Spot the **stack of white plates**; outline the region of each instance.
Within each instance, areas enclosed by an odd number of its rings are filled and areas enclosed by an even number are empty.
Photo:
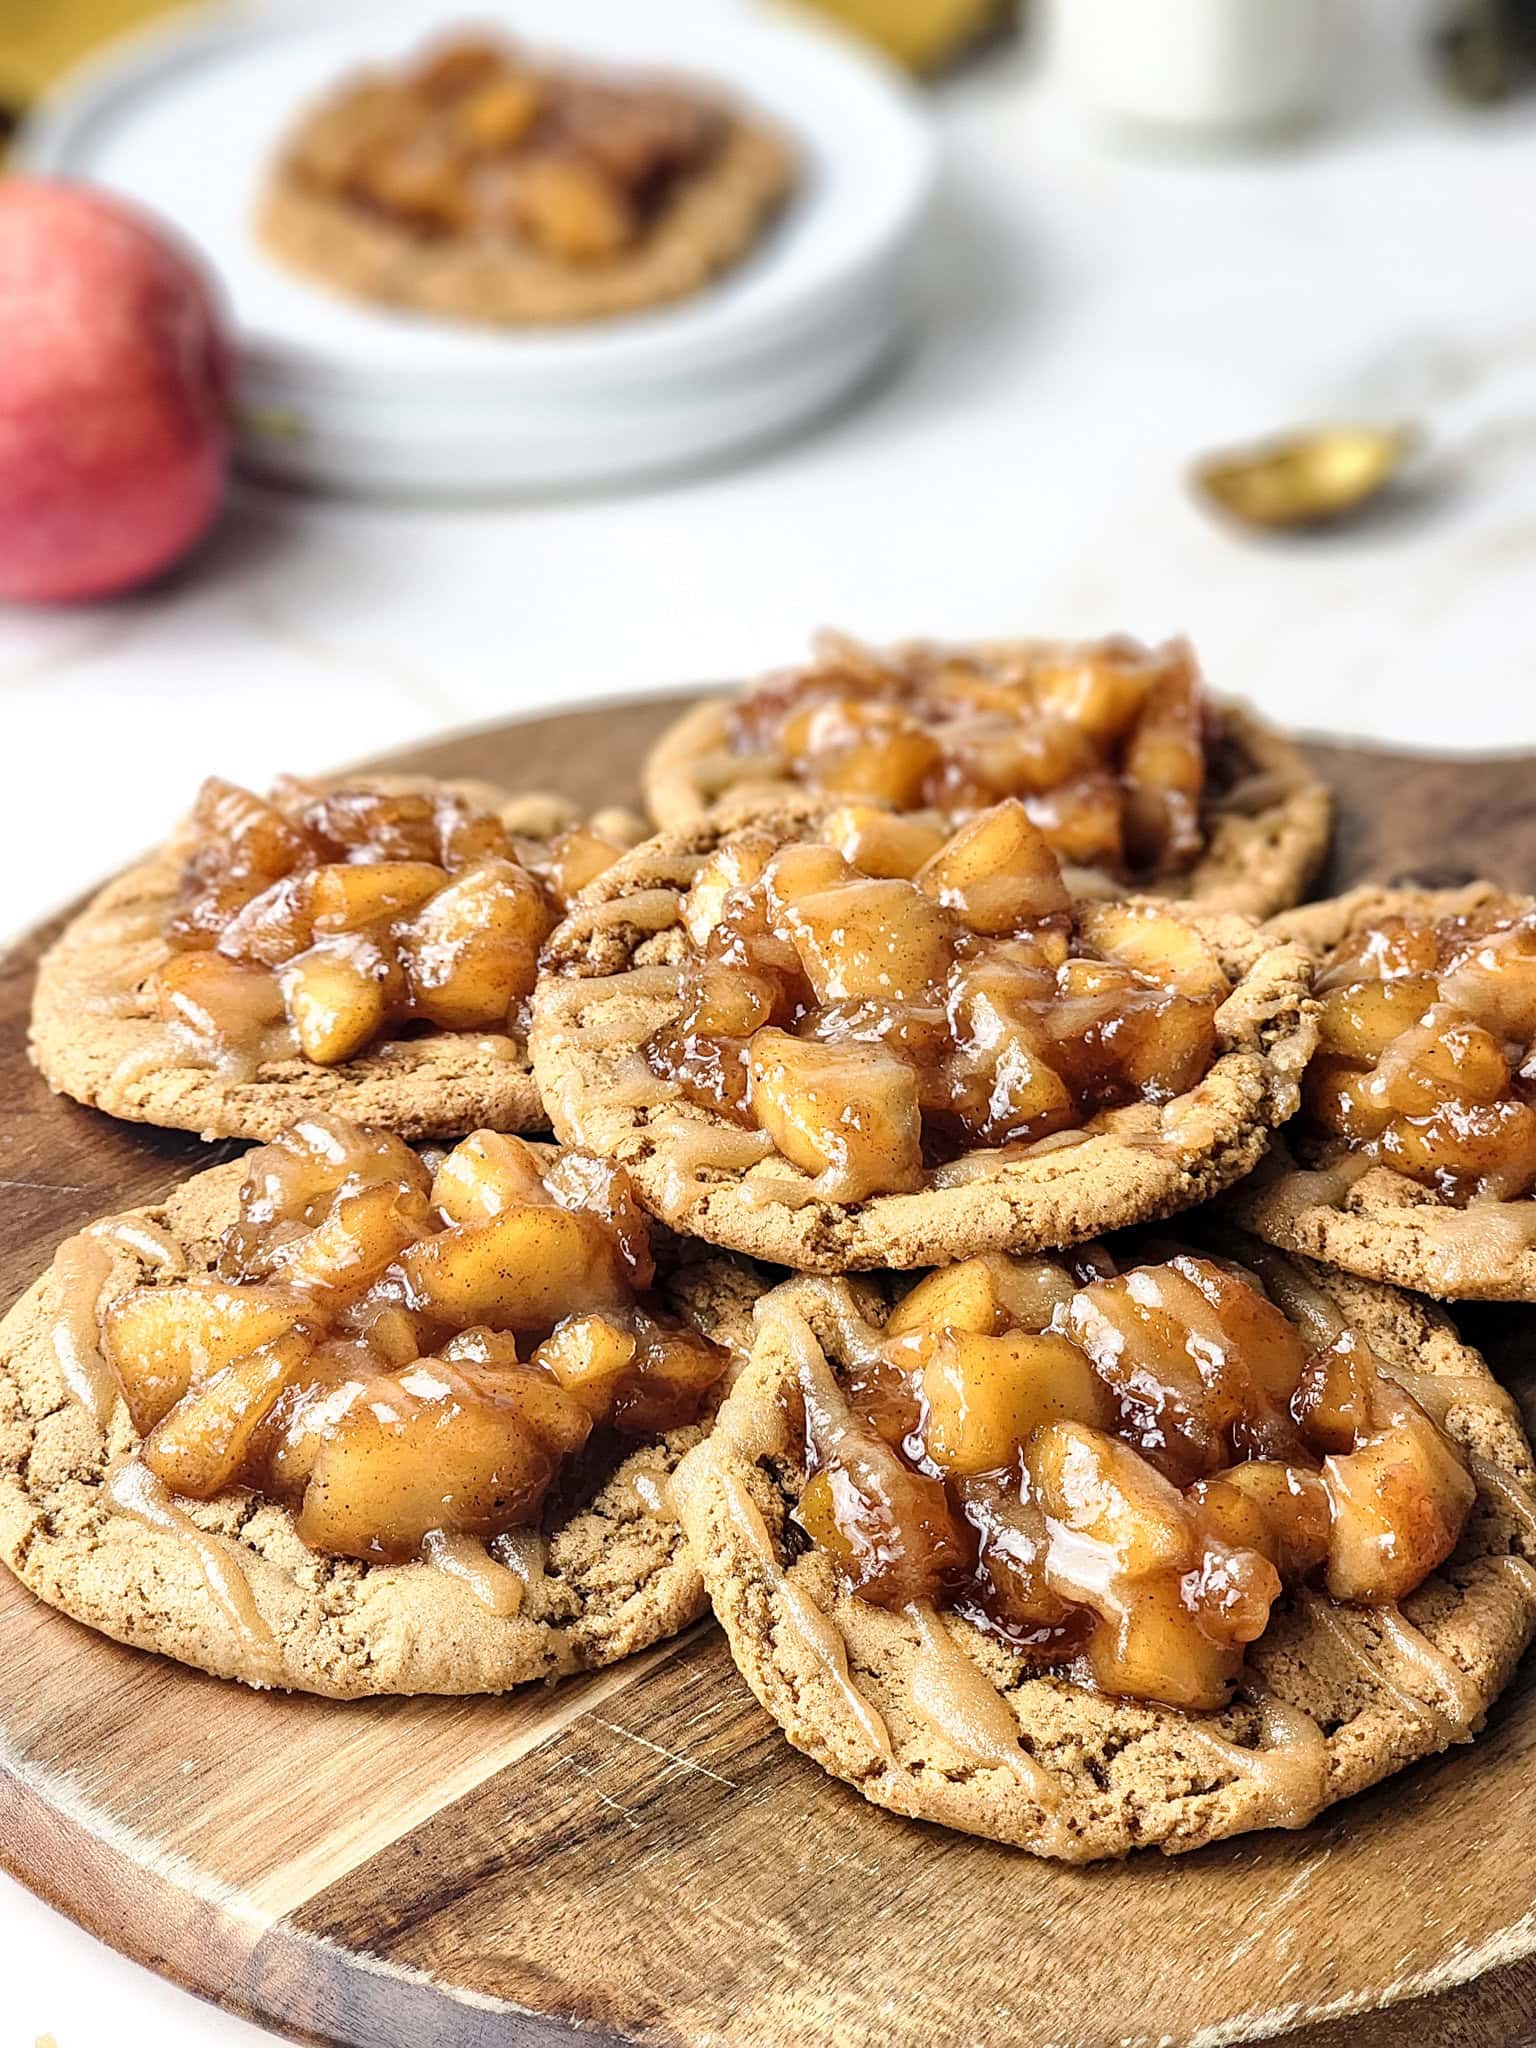
[[[27,131],[28,168],[91,180],[153,209],[196,245],[222,280],[237,323],[246,458],[269,475],[356,490],[423,493],[529,490],[618,480],[718,460],[824,414],[875,371],[904,331],[910,267],[935,169],[932,133],[909,87],[844,40],[726,0],[464,0],[383,0],[342,8],[309,4],[159,29],[91,65]],[[486,330],[350,302],[295,278],[267,258],[250,231],[254,195],[282,131],[300,107],[358,66],[401,57],[460,20],[493,25],[544,50],[716,80],[780,124],[802,152],[802,185],[781,221],[740,267],[692,299],[654,313],[564,329]]]

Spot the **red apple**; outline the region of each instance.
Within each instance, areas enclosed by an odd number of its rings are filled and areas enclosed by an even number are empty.
[[[17,177],[0,181],[0,597],[46,602],[97,597],[130,588],[176,561],[208,527],[222,498],[229,460],[230,363],[212,288],[189,256],[139,211],[96,191],[62,181]]]

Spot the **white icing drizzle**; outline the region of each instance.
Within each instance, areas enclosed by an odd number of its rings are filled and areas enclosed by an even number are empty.
[[[929,1176],[930,1184],[936,1188],[947,1188],[994,1176],[1001,1168],[1053,1152],[1075,1148],[1098,1134],[1095,1130],[1080,1128],[1051,1134],[1018,1149],[998,1148],[966,1153],[935,1168]]]
[[[1433,1235],[1425,1255],[1439,1285],[1456,1292],[1475,1293],[1503,1282],[1509,1265],[1536,1248],[1536,1200],[1507,1200],[1483,1196],[1462,1209],[1440,1201],[1415,1204],[1396,1213],[1404,1222],[1432,1221]],[[1298,1168],[1275,1176],[1265,1191],[1280,1225],[1294,1227],[1302,1212],[1312,1208],[1341,1208],[1350,1189],[1364,1174],[1381,1164],[1373,1144],[1361,1143],[1323,1167],[1309,1171]]]
[[[1450,1703],[1445,1710],[1457,1740],[1470,1741],[1472,1727],[1484,1709],[1473,1680],[1451,1658],[1435,1646],[1395,1605],[1379,1605],[1371,1611],[1401,1660],[1429,1684],[1440,1688]]]
[[[1302,1597],[1301,1610],[1309,1623],[1327,1635],[1336,1648],[1373,1684],[1412,1718],[1428,1726],[1444,1742],[1469,1740],[1468,1723],[1478,1710],[1474,1704],[1468,1711],[1464,1675],[1392,1607],[1380,1606],[1369,1609],[1400,1659],[1436,1693],[1450,1692],[1453,1706],[1447,1707],[1438,1696],[1427,1698],[1403,1684],[1363,1642],[1333,1601],[1309,1592]]]
[[[663,1141],[664,1149],[658,1157],[665,1176],[659,1202],[662,1209],[691,1207],[707,1190],[703,1176],[709,1172],[744,1172],[772,1152],[772,1140],[765,1131],[753,1132],[720,1123],[706,1123],[674,1111],[657,1119],[650,1127],[651,1133]]]
[[[52,1269],[56,1315],[50,1331],[51,1348],[68,1393],[99,1426],[104,1426],[118,1400],[119,1383],[101,1351],[98,1312],[100,1296],[111,1271],[110,1255],[99,1239],[83,1232],[66,1240],[56,1251]]]
[[[765,1175],[756,1179],[744,1181],[738,1195],[747,1208],[779,1206],[796,1211],[818,1200],[838,1200],[835,1190],[823,1185],[826,1175],[794,1180]]]
[[[1298,775],[1269,768],[1253,770],[1236,781],[1224,792],[1216,797],[1213,808],[1219,812],[1226,812],[1251,817],[1272,808],[1296,791],[1301,785]]]
[[[118,1244],[133,1253],[154,1269],[170,1277],[181,1277],[188,1269],[183,1247],[167,1230],[143,1217],[125,1215],[101,1220],[88,1226],[84,1234],[92,1238]]]
[[[1434,1272],[1441,1285],[1470,1292],[1495,1287],[1506,1279],[1508,1267],[1536,1247],[1536,1201],[1501,1201],[1477,1200],[1461,1211],[1441,1204],[1435,1211],[1435,1234],[1431,1249]]]
[[[1060,1806],[1060,1789],[1052,1774],[1021,1746],[1019,1722],[1002,1695],[955,1640],[931,1604],[913,1602],[904,1610],[916,1629],[922,1653],[912,1672],[912,1695],[915,1706],[965,1759],[978,1765],[1007,1771],[1017,1779],[1027,1794],[1049,1812]]]
[[[1505,1469],[1477,1453],[1465,1453],[1476,1484],[1510,1514],[1528,1540],[1536,1545],[1536,1498],[1531,1488],[1519,1481]]]
[[[1123,1144],[1146,1150],[1170,1150],[1172,1135],[1163,1130],[1163,1112],[1153,1104],[1137,1103],[1098,1113],[1084,1126],[1049,1134],[1023,1146],[1008,1146],[967,1153],[939,1166],[927,1177],[933,1187],[950,1187],[993,1176],[1009,1167],[1078,1147],[1100,1137],[1111,1137]]]
[[[148,1074],[169,1067],[191,1067],[209,1070],[231,1084],[250,1081],[264,1064],[295,1057],[298,1049],[295,1033],[287,1020],[264,1027],[247,1043],[211,1043],[180,1021],[145,1021],[142,1041],[116,1064],[109,1078],[108,1089],[125,1089]]]
[[[614,1108],[659,1108],[674,1098],[669,1085],[651,1071],[639,1053],[633,1051],[624,1062],[619,1072],[603,1082],[602,1095],[605,1105]]]
[[[712,800],[742,782],[757,781],[777,782],[792,779],[792,771],[782,755],[776,751],[738,754],[722,748],[696,757],[689,763],[690,772],[704,794]]]
[[[102,1486],[102,1499],[110,1511],[121,1514],[188,1546],[193,1551],[209,1592],[241,1644],[247,1668],[242,1674],[251,1682],[272,1685],[283,1683],[283,1665],[276,1641],[256,1601],[247,1574],[236,1553],[235,1546],[202,1530],[175,1502],[161,1480],[137,1459],[127,1459],[110,1469]]]
[[[880,1354],[881,1332],[865,1320],[850,1301],[846,1282],[824,1277],[802,1276],[796,1284],[802,1299],[813,1299],[835,1328],[837,1347],[849,1364],[869,1364]],[[754,1312],[755,1322],[772,1322],[795,1362],[804,1391],[822,1394],[821,1380],[825,1380],[837,1399],[836,1388],[826,1371],[826,1355],[800,1309],[778,1299],[776,1292],[760,1298]],[[804,1388],[807,1369],[818,1373],[816,1389]]]
[[[1331,1299],[1308,1279],[1296,1263],[1283,1252],[1255,1240],[1244,1244],[1240,1261],[1263,1281],[1266,1289],[1283,1314],[1302,1331],[1318,1350],[1330,1348],[1347,1331],[1344,1319]]]
[[[648,873],[675,889],[687,889],[711,857],[703,851],[655,857],[648,862]],[[650,827],[643,827],[642,836],[649,831]],[[598,822],[594,815],[593,823]]]
[[[1449,1413],[1459,1405],[1497,1412],[1516,1422],[1520,1420],[1518,1406],[1506,1390],[1491,1379],[1469,1374],[1423,1374],[1396,1366],[1382,1368],[1383,1375],[1404,1390],[1443,1430]]]
[[[93,920],[91,939],[93,943],[141,944],[152,939],[159,940],[162,932],[163,906],[159,900],[152,900],[129,905],[101,915]]]
[[[426,1532],[421,1546],[424,1565],[463,1585],[473,1598],[491,1614],[505,1619],[518,1615],[525,1601],[526,1587],[524,1579],[493,1556],[482,1541],[469,1535],[437,1529]]]
[[[473,1049],[488,1058],[506,1063],[519,1062],[525,1058],[525,1049],[518,1039],[506,1033],[491,1033],[478,1036],[473,1040]]]
[[[628,1482],[628,1490],[640,1513],[650,1518],[671,1520],[676,1518],[672,1502],[669,1482],[665,1475],[659,1478],[649,1473],[641,1471],[632,1474]]]
[[[89,1015],[118,1019],[142,1017],[144,1009],[144,1000],[139,991],[136,978],[132,986],[109,993],[83,994],[73,999],[82,1012]]]
[[[719,1472],[729,1513],[744,1544],[757,1561],[791,1628],[816,1660],[868,1744],[888,1766],[895,1763],[894,1748],[885,1721],[852,1681],[844,1638],[833,1622],[781,1568],[761,1513],[737,1475],[722,1467]]]
[[[1300,1708],[1267,1694],[1259,1696],[1262,1747],[1247,1749],[1193,1720],[1188,1722],[1188,1733],[1217,1759],[1254,1787],[1257,1797],[1256,1825],[1294,1829],[1308,1825],[1318,1812],[1326,1795],[1328,1764],[1325,1739],[1318,1724]]]
[[[154,1072],[169,1064],[203,1064],[189,1040],[184,1050],[168,1026],[149,1025],[147,1039],[119,1060],[110,1074],[104,1093],[111,1094],[125,1089],[149,1073]]]
[[[1536,1601],[1536,1565],[1521,1555],[1506,1554],[1499,1557],[1495,1562],[1517,1583],[1529,1600]]]
[[[540,1004],[557,1019],[564,1020],[590,1003],[607,1005],[613,996],[624,995],[643,1000],[677,998],[677,969],[662,962],[635,967],[601,978],[575,976],[563,977],[546,976],[540,988]],[[622,1026],[616,1018],[609,1027],[585,1019],[581,1026],[584,1041],[597,1046],[631,1042],[637,1035],[632,1017],[624,1020]]]
[[[681,909],[680,898],[676,888],[663,886],[643,889],[573,912],[568,927],[574,931],[596,929],[606,925],[655,932],[664,930],[680,921]],[[691,879],[691,868],[681,879]]]
[[[1008,1771],[1045,1810],[1052,1811],[1060,1804],[1059,1790],[1051,1774],[1021,1747],[1019,1723],[1000,1693],[958,1645],[930,1603],[910,1603],[905,1610],[916,1631],[921,1651],[911,1677],[912,1704],[970,1763]],[[777,1302],[769,1313],[792,1358],[806,1408],[808,1430],[820,1449],[842,1432],[858,1429],[814,1332],[799,1310]],[[832,1283],[805,1283],[837,1323],[839,1346],[851,1361],[874,1352],[879,1334],[852,1311],[842,1291]]]
[[[519,1577],[528,1596],[542,1584],[547,1564],[548,1540],[541,1530],[533,1527],[520,1527],[500,1534],[491,1541],[490,1550],[494,1561]]]
[[[1356,1182],[1377,1163],[1366,1150],[1355,1150],[1346,1153],[1328,1166],[1312,1170],[1297,1168],[1277,1175],[1265,1190],[1266,1199],[1277,1208],[1280,1223],[1293,1225],[1302,1212],[1313,1207],[1334,1208],[1342,1206],[1345,1197]]]

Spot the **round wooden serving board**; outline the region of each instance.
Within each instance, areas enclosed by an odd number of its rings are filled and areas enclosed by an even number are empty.
[[[0,1572],[0,1862],[113,1946],[226,2006],[293,2033],[358,2048],[590,2042],[719,2048],[1189,2048],[1284,2038],[1296,2048],[1501,2048],[1536,2038],[1536,1662],[1530,1660],[1477,1743],[1410,1771],[1296,1834],[1270,1833],[1170,1861],[1150,1852],[1124,1865],[1075,1873],[875,1810],[790,1749],[751,1698],[710,1626],[610,1672],[501,1699],[338,1703],[248,1692],[103,1641],[37,1603]],[[23,1051],[32,968],[53,927],[24,942],[0,968],[0,1302],[15,1298],[65,1235],[97,1214],[155,1198],[215,1156],[189,1139],[112,1121],[47,1094]],[[1481,873],[1536,887],[1536,757],[1451,763],[1319,745],[1312,754],[1341,797],[1335,882],[1411,874],[1446,883]],[[581,710],[448,740],[395,765],[565,790],[582,801],[634,800],[639,759],[682,699]],[[1536,1311],[1469,1317],[1534,1414]]]

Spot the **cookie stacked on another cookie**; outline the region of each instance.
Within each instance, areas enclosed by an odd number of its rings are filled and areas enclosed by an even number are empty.
[[[1238,1197],[1238,1215],[1259,1235],[1357,1274],[1408,1286],[1443,1299],[1536,1301],[1536,902],[1483,883],[1444,892],[1369,886],[1275,919],[1272,934],[1307,944],[1319,961],[1320,1043],[1307,1076],[1302,1117],[1260,1177]]]
[[[0,1327],[0,1541],[29,1585],[105,1631],[245,1680],[331,1692],[489,1690],[610,1661],[672,1633],[713,1603],[744,1677],[794,1742],[878,1803],[1071,1862],[1288,1825],[1475,1730],[1536,1627],[1534,1463],[1516,1409],[1440,1310],[1387,1281],[1439,1291],[1487,1223],[1483,1277],[1523,1232],[1536,950],[1527,907],[1478,889],[1442,903],[1373,893],[1294,911],[1324,852],[1329,800],[1294,747],[1238,707],[1207,701],[1187,648],[1019,643],[872,653],[835,640],[805,669],[682,719],[646,769],[659,832],[473,788],[369,779],[280,786],[270,801],[211,784],[186,830],[74,922],[39,976],[34,1052],[54,1085],[120,1115],[273,1141],[146,1211],[89,1226]],[[402,1142],[475,1131],[449,1152]]]
[[[892,809],[956,817],[1008,797],[1019,799],[1069,871],[1074,891],[1103,894],[1138,888],[1261,917],[1302,900],[1327,851],[1331,799],[1294,743],[1240,703],[1210,696],[1187,642],[1150,648],[1123,637],[1091,642],[1008,640],[957,645],[923,641],[872,649],[841,634],[822,634],[808,664],[768,678],[733,699],[710,699],[676,723],[645,766],[646,803],[663,829],[690,829],[718,802],[735,814],[807,791]]]

